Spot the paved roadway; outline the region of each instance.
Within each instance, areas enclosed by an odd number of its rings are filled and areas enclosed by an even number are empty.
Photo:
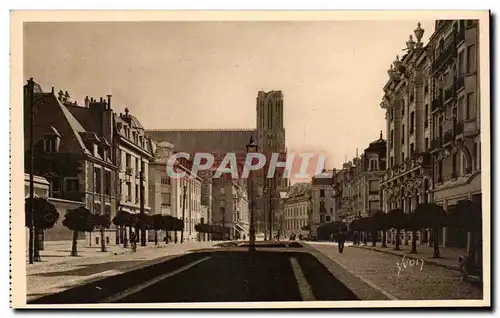
[[[337,280],[327,268],[312,255],[300,249],[271,249],[248,253],[245,248],[221,249],[189,254],[146,268],[132,272],[107,278],[103,280],[39,299],[32,303],[126,303],[185,302],[230,302],[253,301],[291,301],[314,300],[355,300],[359,297]]]

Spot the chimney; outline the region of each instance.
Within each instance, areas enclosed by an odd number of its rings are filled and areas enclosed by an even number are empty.
[[[380,140],[384,139],[383,138],[382,130],[380,130]]]
[[[58,94],[58,100],[62,102],[63,100],[63,96],[64,94],[62,90],[60,90]]]
[[[84,102],[85,108],[89,108],[89,105],[90,101],[88,96],[86,96]]]
[[[70,96],[68,92],[69,91],[65,91],[64,100],[64,102],[69,102]]]
[[[108,109],[111,109],[111,99],[112,95],[110,93],[109,95],[108,93],[107,98]]]
[[[54,94],[54,86],[52,86],[51,91],[52,94]]]
[[[358,148],[356,148],[356,158],[358,158]]]

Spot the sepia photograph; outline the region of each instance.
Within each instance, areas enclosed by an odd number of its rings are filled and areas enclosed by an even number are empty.
[[[358,308],[491,307],[490,140],[490,16],[488,11],[291,11],[225,12],[11,11],[11,307],[20,308]]]

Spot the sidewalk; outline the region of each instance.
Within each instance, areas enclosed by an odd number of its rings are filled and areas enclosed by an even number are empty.
[[[423,258],[426,263],[431,264],[453,270],[459,271],[458,258],[461,255],[467,255],[465,249],[451,248],[440,248],[440,258],[433,258],[433,248],[426,245],[417,245],[417,254],[411,254],[411,245],[400,245],[400,250],[394,250],[394,245],[390,245],[386,248],[382,248],[380,242],[378,242],[376,247],[372,247],[369,241],[367,246],[360,245],[355,248],[361,248],[375,251],[397,256],[405,256],[405,258],[418,260]]]
[[[353,247],[351,243],[347,244],[342,254],[339,253],[335,243],[325,243],[307,242],[307,244],[323,253],[353,275],[359,278],[369,285],[391,295],[393,299],[406,300],[440,300],[463,299],[483,299],[482,288],[460,280],[460,276],[457,271],[448,269],[443,266],[433,264],[425,259],[423,264],[405,261],[407,266],[403,265],[402,254],[406,258],[410,257],[408,246],[402,246],[401,254],[390,253],[390,248],[385,249],[368,247]],[[420,254],[412,255],[416,258],[424,258],[425,247],[421,246]],[[443,250],[444,260],[452,256]],[[376,249],[384,250],[384,252],[377,251]]]
[[[40,251],[43,263],[26,264],[27,280],[27,294],[28,298],[38,297],[43,295],[57,292],[101,278],[119,274],[152,263],[156,260],[160,261],[167,258],[186,253],[192,250],[208,248],[219,242],[214,241],[208,242],[192,242],[164,244],[160,243],[156,246],[151,242],[145,247],[137,246],[137,252],[133,253],[121,247],[109,247],[106,253],[100,252],[100,247],[94,247],[80,248],[78,257],[69,256],[71,245],[65,248],[63,244],[54,244],[46,247],[44,251]]]

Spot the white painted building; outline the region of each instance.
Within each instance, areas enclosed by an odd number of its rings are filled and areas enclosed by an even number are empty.
[[[283,219],[284,231],[283,235],[287,237],[293,234],[298,235],[302,233],[306,234],[308,231],[302,229],[310,224],[310,220],[309,218],[311,206],[311,183],[296,183],[291,187],[286,196],[284,203],[284,210]]]

